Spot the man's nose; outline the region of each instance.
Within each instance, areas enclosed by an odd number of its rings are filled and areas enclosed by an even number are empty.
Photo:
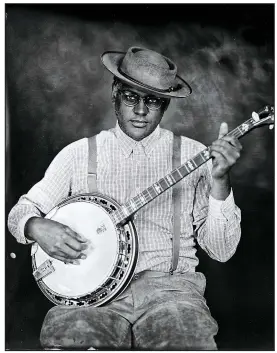
[[[134,110],[135,114],[141,115],[143,116],[147,115],[148,111],[148,107],[145,104],[143,100],[144,99],[140,99],[140,100],[136,106],[135,105]]]

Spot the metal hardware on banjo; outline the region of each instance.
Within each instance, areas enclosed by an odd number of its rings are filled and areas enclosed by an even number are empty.
[[[46,218],[59,222],[68,226],[78,233],[90,240],[90,247],[85,251],[87,258],[81,261],[80,265],[67,264],[51,257],[41,249],[37,243],[32,245],[32,258],[33,274],[39,287],[46,297],[56,305],[83,306],[101,306],[116,298],[129,284],[133,276],[138,258],[138,239],[132,217],[136,212],[206,162],[211,158],[208,147],[158,181],[124,204],[120,205],[112,199],[99,193],[82,194],[67,198],[59,204],[47,214]],[[258,113],[252,113],[252,117],[227,134],[239,138],[253,129],[265,125],[274,126],[274,107],[266,106]]]

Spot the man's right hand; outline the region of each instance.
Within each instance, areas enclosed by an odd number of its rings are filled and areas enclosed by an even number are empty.
[[[87,249],[89,241],[85,238],[75,232],[69,227],[58,222],[48,219],[37,217],[32,217],[27,222],[25,226],[25,233],[28,238],[37,242],[42,249],[50,256],[66,263],[79,264],[79,259],[85,259],[86,255],[81,251]]]

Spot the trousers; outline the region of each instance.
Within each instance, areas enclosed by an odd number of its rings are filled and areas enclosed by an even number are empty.
[[[127,289],[111,302],[101,307],[80,307],[56,306],[50,309],[45,318],[42,326],[40,338],[42,347],[46,349],[71,349],[84,350],[90,348],[109,350],[113,349],[122,350],[138,349],[157,350],[216,350],[217,348],[214,338],[218,330],[218,325],[212,316],[204,298],[206,282],[205,276],[199,272],[174,273],[173,275],[167,273],[152,271],[144,271],[134,276]]]

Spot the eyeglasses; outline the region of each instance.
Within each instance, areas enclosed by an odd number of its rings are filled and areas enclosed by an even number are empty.
[[[137,94],[133,92],[126,90],[119,90],[122,95],[122,99],[124,104],[128,106],[133,107],[137,105],[140,101],[142,99],[145,105],[151,110],[157,110],[161,107],[163,102],[164,102],[164,99],[150,95],[149,95],[145,97],[141,97]]]

